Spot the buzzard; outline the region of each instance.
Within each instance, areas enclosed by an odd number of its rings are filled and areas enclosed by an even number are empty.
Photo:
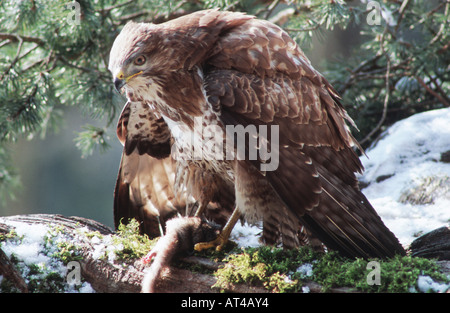
[[[116,229],[121,222],[125,224],[133,218],[140,222],[140,232],[152,238],[164,235],[166,230],[166,222],[173,217],[203,213],[204,217],[222,227],[225,225],[233,210],[235,201],[234,194],[234,187],[224,181],[219,177],[197,167],[193,166],[183,166],[181,162],[176,163],[170,155],[171,136],[167,126],[161,118],[157,119],[148,105],[144,103],[128,101],[125,105],[119,118],[117,126],[117,136],[124,147],[120,164],[114,195],[114,220]],[[310,241],[305,229],[301,230],[296,229],[289,232],[290,238],[284,230],[285,235],[281,237],[273,220],[269,220],[264,223],[262,239],[267,244],[277,244],[280,239],[285,247],[293,248],[301,244],[311,244],[316,249],[322,249],[321,243],[316,240]]]
[[[117,37],[111,50],[109,68],[113,75],[115,87],[125,93],[129,101],[147,105],[164,130],[149,145],[149,154],[158,157],[162,149],[167,153],[168,146],[178,168],[201,173],[218,182],[213,194],[233,188],[236,207],[218,238],[214,242],[197,244],[197,249],[223,245],[240,215],[250,221],[262,220],[268,231],[286,238],[294,238],[293,233],[301,226],[324,243],[326,247],[351,257],[387,257],[405,253],[398,240],[385,225],[359,188],[355,174],[364,170],[353,148],[357,144],[346,123],[354,124],[340,102],[340,97],[329,83],[313,66],[292,38],[276,24],[241,13],[205,9],[161,24],[128,22]],[[191,186],[201,193],[207,192],[210,185],[195,180]]]

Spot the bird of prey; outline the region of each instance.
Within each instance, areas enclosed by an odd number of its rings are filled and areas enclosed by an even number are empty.
[[[271,231],[289,237],[300,224],[329,248],[349,257],[387,257],[405,253],[397,238],[386,226],[358,187],[356,174],[364,169],[353,148],[358,145],[346,123],[354,124],[340,102],[340,97],[326,79],[316,70],[292,38],[277,25],[242,13],[213,10],[203,10],[160,24],[128,22],[116,38],[110,53],[109,69],[112,73],[115,87],[124,92],[129,101],[146,104],[172,137],[171,154],[179,168],[197,169],[233,188],[236,207],[218,238],[213,242],[195,245],[199,249],[223,245],[240,216],[250,221],[260,220],[274,226]],[[208,190],[208,185],[195,181],[196,190]],[[168,137],[162,136],[150,145],[159,144]]]
[[[117,136],[124,147],[114,194],[114,220],[116,229],[120,223],[127,224],[132,217],[140,223],[140,232],[154,238],[165,234],[167,220],[179,216],[191,216],[202,212],[204,217],[223,228],[232,212],[234,205],[234,187],[224,181],[215,175],[194,166],[186,167],[181,163],[176,163],[170,154],[171,135],[162,119],[157,119],[148,105],[138,102],[127,101],[119,118],[117,126]],[[294,248],[301,244],[311,243],[305,230],[297,229],[292,231],[292,237],[281,237],[274,222],[270,220],[263,225],[262,242],[269,244],[277,244],[279,240],[285,247]],[[317,249],[321,248],[321,244],[316,244],[312,241],[313,246]]]

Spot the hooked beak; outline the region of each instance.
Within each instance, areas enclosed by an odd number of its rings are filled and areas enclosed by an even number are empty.
[[[114,79],[113,83],[114,83],[115,88],[120,94],[120,91],[125,84],[129,82],[130,79],[143,73],[143,71],[140,71],[134,74],[127,77],[126,78],[122,70],[121,69]]]
[[[125,81],[126,80],[120,79],[116,77],[115,79],[114,77],[114,85],[116,90],[120,93],[121,88],[126,84]]]

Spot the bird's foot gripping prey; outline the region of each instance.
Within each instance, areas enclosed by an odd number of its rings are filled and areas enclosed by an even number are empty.
[[[240,217],[240,213],[238,209],[235,209],[224,227],[216,239],[213,240],[208,242],[200,242],[195,245],[194,248],[197,251],[201,251],[205,249],[214,248],[214,246],[217,251],[221,251],[227,243],[231,233],[236,223],[239,219]]]
[[[115,201],[119,208],[131,201],[121,201],[128,197],[133,199],[135,211],[121,211],[143,220],[160,215],[163,222],[160,203],[156,201],[158,192],[142,192],[151,187],[156,191],[161,187],[156,175],[141,157],[145,155],[160,159],[172,157],[176,183],[164,189],[183,193],[199,202],[203,208],[211,203],[224,210],[236,207],[244,219],[263,222],[263,238],[267,244],[281,243],[288,248],[298,246],[300,229],[306,229],[308,234],[320,240],[328,250],[335,250],[348,257],[389,257],[406,253],[398,240],[385,225],[359,188],[356,173],[362,172],[363,166],[353,148],[359,146],[346,123],[355,126],[340,102],[341,98],[327,80],[315,69],[293,39],[278,25],[241,13],[212,10],[198,11],[161,24],[129,22],[117,37],[111,50],[109,68],[113,75],[115,87],[126,95],[128,102],[151,113],[147,119],[140,111],[130,117],[127,127],[130,140],[125,142],[120,182],[116,190],[121,199]],[[234,224],[233,218],[218,243],[223,244]],[[223,199],[223,194],[231,194],[233,205]]]

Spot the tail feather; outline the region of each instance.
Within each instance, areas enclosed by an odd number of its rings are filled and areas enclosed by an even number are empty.
[[[333,246],[338,250],[345,250],[345,255],[353,257],[391,257],[397,254],[405,254],[404,250],[396,237],[385,225],[375,210],[359,188],[345,183],[338,176],[331,173],[320,163],[315,163],[322,185],[322,192],[320,201],[318,207],[307,214],[317,221],[317,227],[323,228],[327,233],[331,235],[327,245]]]
[[[276,173],[267,173],[274,188],[291,211],[312,234],[325,244],[328,249],[337,250],[343,255],[349,257],[361,257],[365,258],[374,257],[391,257],[397,254],[405,254],[404,250],[395,235],[386,227],[373,207],[359,189],[354,174],[354,170],[358,170],[358,160],[349,152],[338,151],[330,147],[304,147],[302,151],[291,149],[280,150],[280,166]],[[306,210],[300,205],[303,201],[301,192],[296,191],[299,187],[289,173],[301,172],[300,167],[305,166],[300,162],[294,162],[300,152],[312,160],[308,163],[315,168],[310,180],[316,185],[319,179],[320,192],[316,192],[317,200],[313,207]],[[304,174],[301,178],[303,186],[309,179]],[[344,167],[343,171],[338,171],[340,164]],[[349,164],[346,168],[345,164]]]

